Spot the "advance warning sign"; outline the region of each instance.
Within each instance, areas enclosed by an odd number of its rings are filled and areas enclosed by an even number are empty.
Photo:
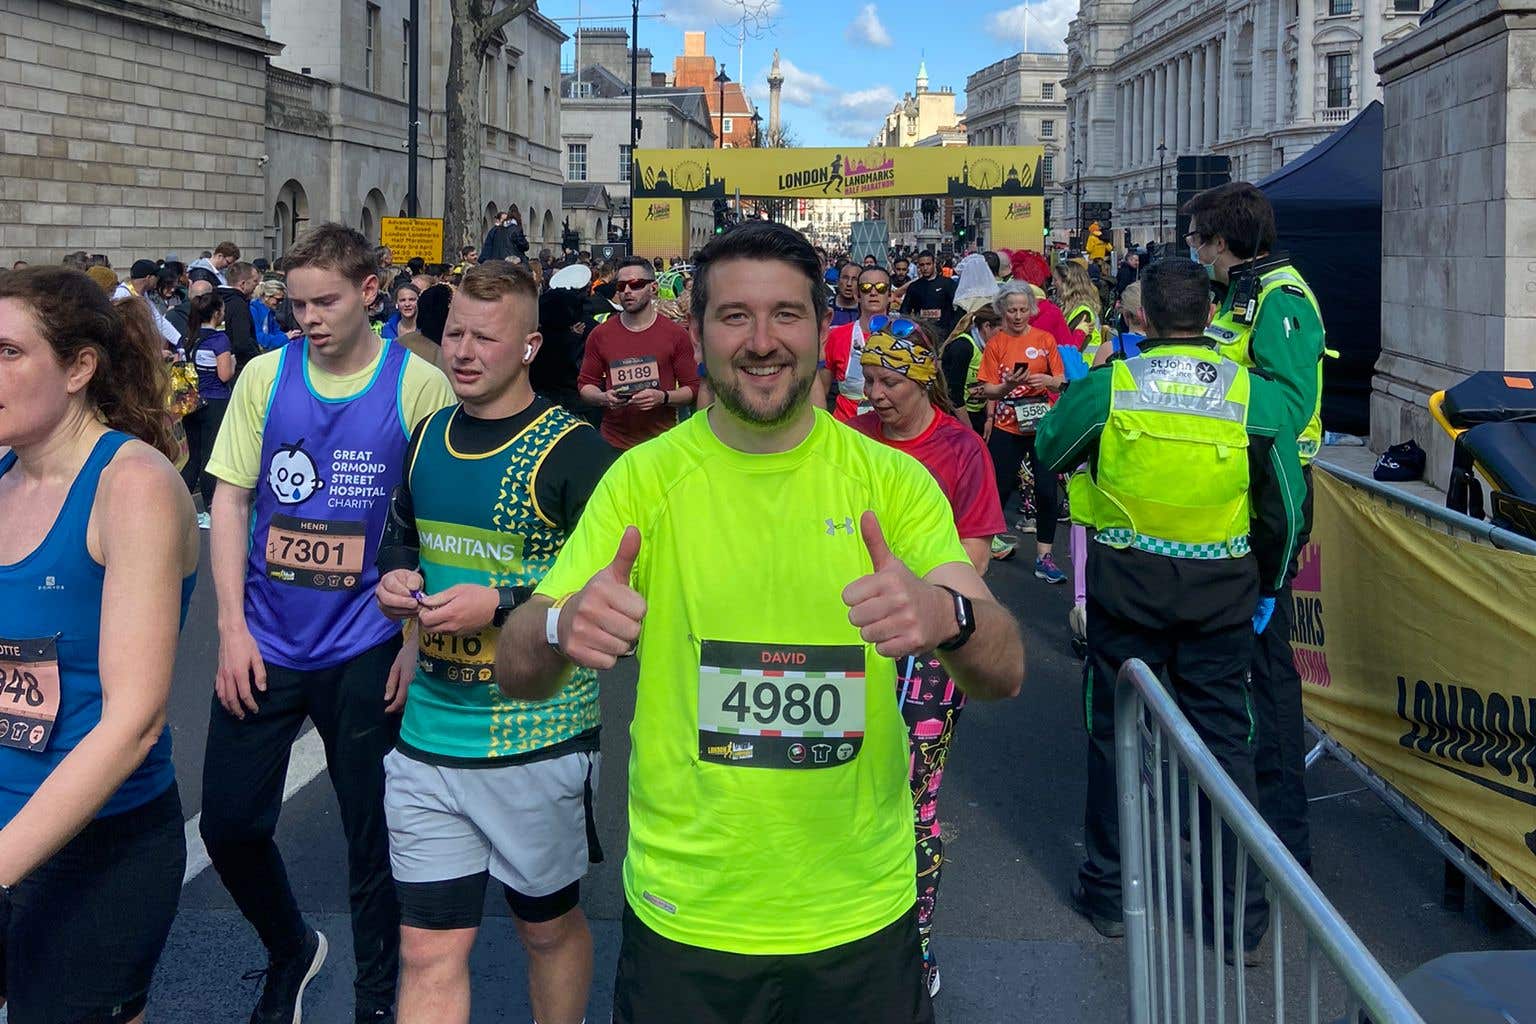
[[[394,262],[402,265],[413,258],[419,257],[429,264],[443,262],[443,220],[438,218],[387,218],[381,218],[381,244],[389,248]]]

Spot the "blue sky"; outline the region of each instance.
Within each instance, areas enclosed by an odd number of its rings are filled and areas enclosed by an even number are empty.
[[[744,11],[766,15],[755,25],[749,20],[742,64],[749,90],[767,118],[766,76],[775,47],[779,49],[786,78],[781,115],[802,145],[864,145],[902,94],[913,89],[919,62],[926,59],[931,88],[952,86],[963,109],[965,79],[970,73],[1025,48],[1025,28],[1030,51],[1062,51],[1067,23],[1076,15],[1077,0],[876,0],[852,0],[844,5],[808,0],[641,0],[640,43],[653,51],[656,68],[670,70],[672,58],[681,53],[684,30],[707,30],[710,54],[723,61],[732,80],[738,79],[737,28]],[[574,35],[578,8],[590,27],[629,27],[628,0],[540,0],[540,11]],[[568,41],[564,60],[572,59]]]

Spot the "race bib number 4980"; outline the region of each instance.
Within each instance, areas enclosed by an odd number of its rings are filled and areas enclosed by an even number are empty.
[[[847,763],[859,754],[865,730],[865,649],[861,646],[777,645],[703,640],[699,682],[699,760],[732,766],[783,769],[831,768]]]

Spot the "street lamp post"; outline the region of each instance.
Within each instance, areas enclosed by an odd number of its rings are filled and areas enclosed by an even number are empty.
[[[724,139],[725,101],[725,85],[729,80],[722,64],[719,72],[714,80],[719,85],[720,101],[720,114],[719,118],[720,126],[718,137],[718,147],[723,149]]]
[[[630,91],[630,192],[628,221],[629,243],[633,247],[633,183],[635,175],[635,154],[640,136],[641,124],[637,111],[638,89],[638,38],[639,0],[632,0]],[[580,66],[576,70],[578,82],[580,79]]]
[[[1167,148],[1161,140],[1156,149],[1159,160],[1159,223],[1158,240],[1159,246],[1163,245],[1165,230],[1164,204],[1165,198],[1165,184],[1164,166]]]

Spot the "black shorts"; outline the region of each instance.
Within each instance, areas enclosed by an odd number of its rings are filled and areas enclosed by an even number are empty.
[[[789,1024],[934,1024],[933,1008],[924,979],[915,908],[886,927],[862,939],[813,953],[790,955],[747,955],[723,952],[672,942],[649,929],[625,906],[614,1002],[613,1024]]]
[[[134,1019],[144,1007],[153,972],[168,936],[177,909],[185,866],[186,849],[180,796],[174,782],[164,793],[138,808],[95,820],[14,889],[9,926],[0,938],[0,997],[7,998],[11,1024],[117,1024]]]

